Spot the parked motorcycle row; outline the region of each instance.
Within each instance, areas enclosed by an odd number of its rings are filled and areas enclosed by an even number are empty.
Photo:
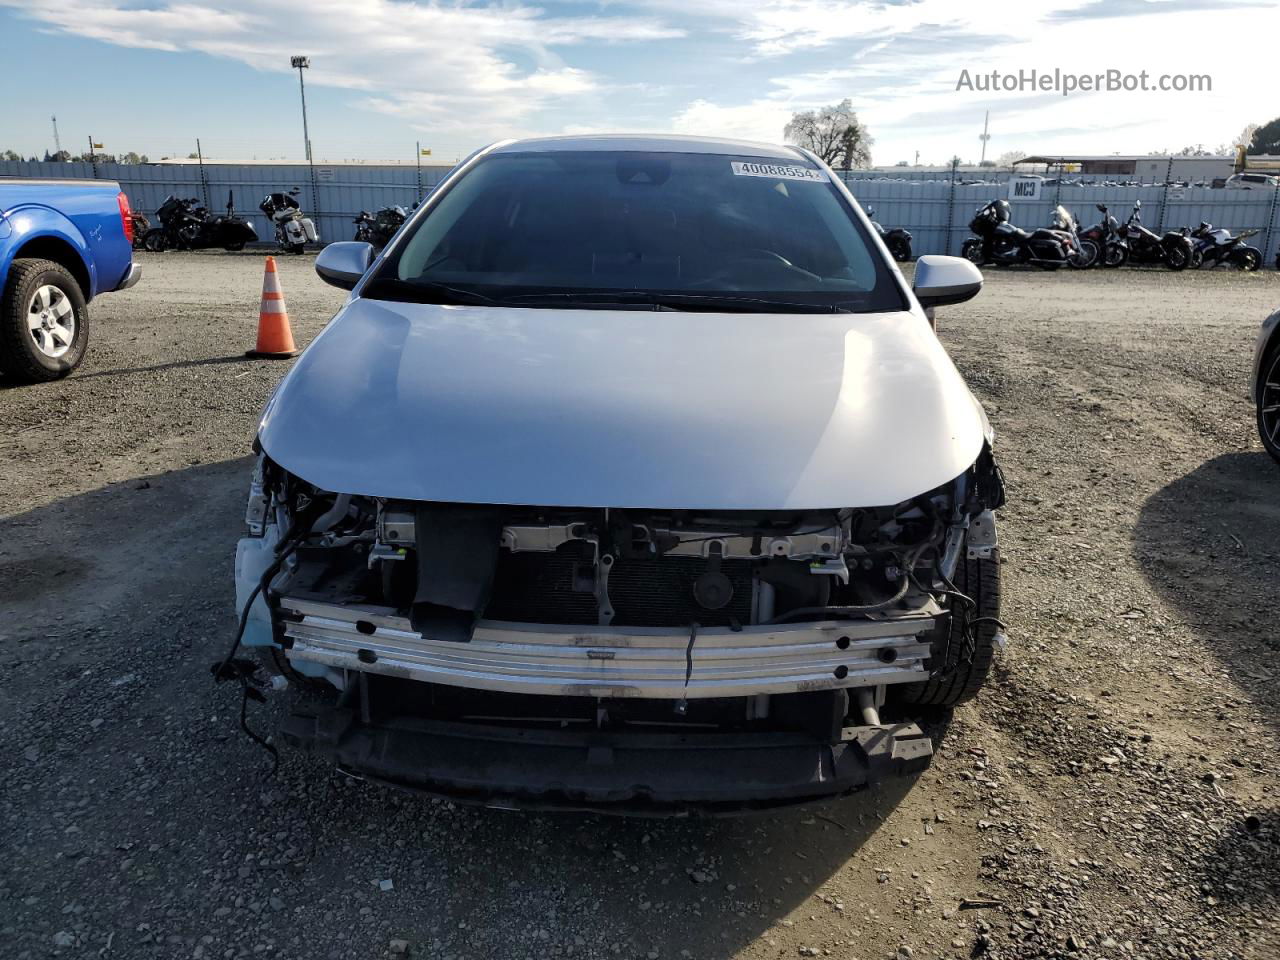
[[[1101,216],[1098,223],[1084,229],[1069,211],[1060,204],[1053,208],[1050,226],[1028,232],[1010,223],[1011,208],[1007,200],[997,199],[978,208],[968,228],[976,235],[965,240],[961,253],[977,265],[1027,264],[1050,270],[1066,265],[1079,270],[1101,265],[1112,269],[1128,263],[1162,265],[1174,271],[1223,265],[1245,270],[1257,270],[1262,262],[1262,252],[1243,242],[1260,231],[1251,229],[1236,235],[1203,221],[1198,227],[1155,233],[1141,222],[1141,201],[1136,201],[1127,220],[1121,223],[1102,202],[1095,205]]]
[[[235,213],[233,192],[229,192],[225,214],[213,214],[195,198],[167,197],[155,214],[160,226],[155,226],[143,215],[134,213],[134,248],[155,252],[220,248],[230,251],[241,251],[247,244],[259,242],[258,233],[251,221]],[[285,193],[270,193],[258,206],[273,225],[276,245],[283,252],[302,253],[307,243],[316,244],[320,238],[313,221],[302,213],[296,197],[300,191],[296,188]]]
[[[977,265],[1032,265],[1043,269],[1119,267],[1128,263],[1161,265],[1176,271],[1191,268],[1226,266],[1248,271],[1260,269],[1263,252],[1244,242],[1261,231],[1254,229],[1235,234],[1206,222],[1157,235],[1141,222],[1141,201],[1135,201],[1130,215],[1122,224],[1104,203],[1095,204],[1101,216],[1096,224],[1083,228],[1062,204],[1053,207],[1049,226],[1028,231],[1013,225],[1009,201],[995,198],[978,209],[968,227],[974,235],[963,242],[961,254]],[[195,198],[168,196],[157,211],[158,228],[139,212],[132,213],[134,248],[155,252],[217,248],[235,252],[260,239],[251,221],[235,214],[233,193],[229,192],[226,213],[214,215]],[[281,251],[298,254],[321,240],[314,222],[301,211],[296,189],[268,194],[258,206],[274,227],[274,241]],[[354,220],[354,238],[380,249],[388,243],[418,204],[409,209],[394,204],[372,213],[363,210]],[[913,258],[911,233],[900,227],[886,229],[875,218],[875,208],[866,209],[876,231],[895,260],[905,262]]]

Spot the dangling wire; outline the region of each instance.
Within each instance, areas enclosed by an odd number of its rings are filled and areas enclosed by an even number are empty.
[[[253,731],[248,724],[247,705],[251,698],[258,702],[265,702],[266,698],[252,681],[258,666],[251,660],[236,659],[247,625],[251,609],[258,598],[269,591],[269,585],[290,555],[299,547],[305,538],[306,527],[299,518],[290,528],[276,549],[275,557],[251,592],[241,612],[233,642],[223,660],[211,666],[211,670],[216,684],[228,680],[236,680],[241,684],[242,694],[239,723],[242,730],[250,739],[269,753],[272,759],[272,767],[263,779],[270,779],[278,769],[279,757],[277,748],[266,739]]]

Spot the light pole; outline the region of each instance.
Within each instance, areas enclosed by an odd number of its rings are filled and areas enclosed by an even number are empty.
[[[311,183],[312,203],[313,216],[319,221],[320,207],[318,197],[318,190],[307,121],[305,93],[305,85],[302,72],[311,65],[307,56],[292,56],[290,65],[298,70],[299,76],[306,160],[308,165]]]
[[[305,85],[302,71],[310,66],[309,58],[304,56],[292,56],[291,61],[291,66],[299,71],[299,75],[302,115],[304,130],[304,136],[305,156],[308,163],[312,162],[311,142],[309,138],[307,119],[305,93]]]

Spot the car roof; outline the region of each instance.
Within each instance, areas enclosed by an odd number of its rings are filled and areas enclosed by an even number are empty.
[[[738,156],[748,156],[808,164],[813,162],[796,147],[749,141],[693,136],[642,134],[601,134],[532,138],[500,142],[492,148],[491,153],[557,152],[564,151],[629,151],[663,153],[728,154]]]

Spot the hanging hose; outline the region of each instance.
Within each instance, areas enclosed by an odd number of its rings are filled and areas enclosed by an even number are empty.
[[[304,541],[307,535],[307,522],[299,515],[276,547],[276,554],[249,595],[241,611],[234,639],[225,657],[210,668],[216,683],[235,679],[241,684],[242,692],[239,725],[247,736],[272,756],[272,767],[263,779],[269,779],[277,771],[279,759],[276,747],[249,727],[247,715],[247,705],[250,699],[265,703],[265,695],[250,681],[257,670],[257,664],[250,660],[236,659],[248,622],[251,609],[258,598],[269,590],[269,585],[286,561]]]
[[[903,572],[893,595],[886,599],[866,604],[848,605],[816,606],[795,608],[764,622],[766,624],[778,624],[802,617],[847,617],[858,616],[881,611],[897,604],[905,597],[914,578],[914,567],[920,556],[928,549],[932,548],[936,550],[936,538],[938,527],[935,522],[935,533],[934,537],[918,545],[906,555],[903,565]]]
[[[790,610],[765,622],[767,624],[781,624],[800,617],[818,616],[827,617],[856,616],[881,611],[900,602],[906,595],[909,585],[909,579],[904,574],[894,595],[884,600],[868,604],[803,607]]]

